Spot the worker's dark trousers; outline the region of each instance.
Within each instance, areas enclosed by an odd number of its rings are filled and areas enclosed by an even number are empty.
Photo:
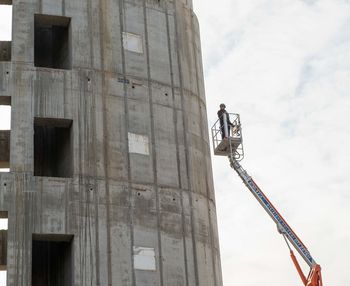
[[[221,125],[220,127],[222,139],[226,138],[225,137],[225,130],[224,125]],[[228,126],[228,138],[230,135],[230,129]]]

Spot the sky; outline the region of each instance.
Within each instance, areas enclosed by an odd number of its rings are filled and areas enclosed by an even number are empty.
[[[229,112],[240,113],[242,123],[245,158],[241,163],[282,214],[307,247],[316,261],[321,265],[324,285],[341,286],[350,284],[350,174],[350,51],[350,0],[216,0],[214,5],[210,0],[194,0],[194,9],[200,24],[209,127],[217,120],[216,115],[220,103],[225,103]],[[212,156],[215,187],[224,285],[241,286],[267,285],[272,286],[293,286],[302,284],[289,256],[289,250],[274,224],[230,167],[226,157]],[[299,258],[304,270],[308,274],[308,266]]]
[[[243,127],[245,158],[241,163],[269,197],[308,248],[315,260],[321,265],[324,284],[335,286],[350,285],[350,221],[350,146],[350,95],[350,0],[215,0],[193,0],[195,11],[200,21],[209,124],[216,122],[216,112],[221,101],[226,104],[228,111],[240,114]],[[302,285],[289,257],[289,252],[282,237],[277,232],[276,227],[230,167],[227,158],[212,156],[216,196],[224,285],[241,286],[267,285],[272,286],[289,286]],[[0,6],[0,40],[7,40],[11,38],[9,11],[3,11]],[[0,109],[0,129],[9,129],[9,122],[5,123],[9,110]],[[2,280],[0,271],[0,286],[7,285]],[[308,266],[302,267],[307,272]]]

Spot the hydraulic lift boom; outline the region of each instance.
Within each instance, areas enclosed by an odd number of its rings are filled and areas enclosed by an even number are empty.
[[[230,114],[230,118],[232,118],[232,129],[228,125],[227,114],[224,113],[222,122],[224,122],[224,126],[220,126],[220,120],[217,121],[212,128],[213,143],[215,155],[228,156],[231,168],[235,170],[244,183],[260,204],[276,224],[280,234],[282,234],[288,246],[292,260],[305,286],[322,286],[321,267],[315,261],[306,247],[267,197],[255,182],[242,167],[239,162],[243,159],[244,155],[242,141],[242,136],[240,118],[238,114]],[[310,266],[310,271],[307,277],[303,273],[299,264],[291,248],[290,244],[295,248],[304,260]],[[224,139],[220,138],[222,133],[223,135]]]

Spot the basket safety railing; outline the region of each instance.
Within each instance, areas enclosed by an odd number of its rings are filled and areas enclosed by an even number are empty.
[[[240,115],[233,113],[225,113],[215,122],[211,129],[212,135],[212,141],[214,150],[218,150],[225,140],[227,141],[229,147],[229,151],[226,155],[230,157],[232,156],[238,161],[242,160],[244,156],[243,144],[242,139],[242,131],[240,119]]]

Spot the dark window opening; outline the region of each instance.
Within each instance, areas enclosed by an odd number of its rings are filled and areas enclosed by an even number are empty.
[[[9,61],[11,61],[11,50],[12,46],[11,41],[0,41],[0,61],[4,62]]]
[[[41,67],[61,69],[71,69],[71,53],[70,18],[66,17],[36,14],[34,17],[34,24],[35,28],[34,35],[34,63],[36,67]]]
[[[34,118],[34,176],[61,177],[72,177],[72,137],[71,132],[72,120],[64,119],[40,118]]]
[[[11,96],[0,96],[0,173],[5,172],[10,172],[10,140],[11,130],[10,132],[11,126]]]
[[[0,0],[0,28],[1,32],[0,39],[0,61],[11,61],[11,49],[12,27],[12,0]]]
[[[32,285],[39,286],[46,286],[50,285],[59,286],[73,286],[73,236],[69,235],[43,235],[33,234],[32,255]]]
[[[7,239],[8,221],[8,212],[6,211],[0,211],[0,271],[6,271],[7,269]],[[1,279],[0,282],[2,282]]]

